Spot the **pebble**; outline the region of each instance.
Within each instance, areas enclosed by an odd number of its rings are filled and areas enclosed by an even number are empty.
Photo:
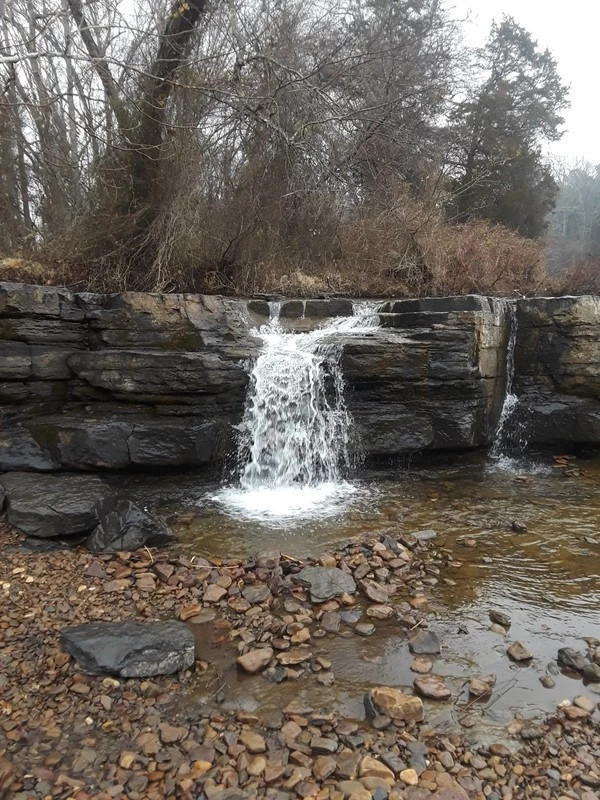
[[[366,756],[360,761],[359,772],[360,777],[371,777],[380,778],[391,784],[395,782],[395,777],[394,772],[385,765],[376,759],[370,756]]]
[[[496,675],[488,675],[486,676],[471,679],[469,683],[469,693],[475,697],[483,697],[489,695],[492,691],[496,683]]]
[[[259,734],[253,731],[245,729],[240,732],[239,740],[250,753],[261,753],[266,751],[266,744],[264,738]]]
[[[428,704],[427,729],[420,726],[425,713],[422,699],[396,687],[372,686],[364,700],[372,728],[337,716],[326,691],[320,704],[311,710],[303,693],[306,680],[332,682],[332,661],[319,651],[336,643],[332,638],[318,640],[331,620],[331,632],[339,632],[342,620],[354,625],[365,608],[370,619],[412,618],[406,629],[427,619],[420,603],[357,603],[349,592],[312,607],[306,586],[285,583],[298,565],[275,554],[247,565],[234,559],[191,562],[187,557],[144,552],[92,557],[78,550],[56,556],[36,555],[22,572],[11,575],[10,570],[21,566],[9,552],[2,577],[8,584],[22,578],[20,604],[36,612],[26,617],[18,607],[0,620],[4,659],[0,674],[3,711],[0,731],[10,749],[0,757],[0,796],[25,759],[34,766],[15,791],[9,784],[8,797],[70,797],[79,800],[190,798],[263,797],[279,800],[310,796],[322,800],[466,800],[469,796],[494,800],[518,800],[522,797],[551,800],[557,780],[569,800],[598,800],[600,739],[589,717],[596,709],[593,696],[579,695],[547,724],[517,721],[512,729],[523,739],[518,757],[498,743],[479,747],[467,759],[468,747],[457,731],[427,731],[439,722]],[[56,621],[130,618],[184,618],[212,639],[205,655],[199,640],[196,672],[147,680],[102,678],[81,675],[71,660],[55,648]],[[347,576],[364,563],[362,580],[412,600],[422,597],[422,587],[442,580],[443,555],[432,560],[420,543],[406,560],[402,546],[390,535],[388,544],[372,539],[321,559],[321,567],[338,568]],[[433,657],[439,654],[439,638],[428,628],[411,636],[412,671],[429,686],[444,679],[431,673]],[[233,715],[227,704],[229,688],[214,680],[222,660],[258,677],[247,679],[249,705]],[[254,711],[253,690],[260,699],[261,684],[271,691],[291,692],[295,699],[272,712]],[[209,701],[199,703],[192,691],[204,679],[214,693]],[[24,647],[32,635],[42,645],[43,661]],[[472,677],[469,688],[483,690],[493,676]],[[433,634],[436,652],[415,654],[420,641],[430,642]],[[101,602],[103,584],[120,581],[108,601]],[[271,683],[277,673],[289,688],[280,690]],[[461,720],[481,721],[476,708]],[[65,587],[64,595],[54,599],[53,584]],[[594,642],[584,663],[594,666]],[[97,591],[77,591],[86,572],[85,585]],[[378,641],[361,645],[376,654]],[[35,719],[36,733],[33,737],[29,719]],[[44,573],[32,569],[43,560]],[[27,575],[36,574],[36,582],[26,583]],[[21,760],[10,761],[13,748]],[[360,642],[350,638],[351,647],[361,647]]]
[[[491,609],[489,612],[489,618],[491,622],[500,626],[504,629],[508,629],[511,625],[511,620],[509,616],[503,612],[497,609]]]
[[[409,695],[398,689],[390,687],[376,687],[371,689],[366,698],[365,703],[368,709],[369,704],[376,708],[377,712],[386,716],[393,720],[408,721],[422,721],[424,714],[424,710],[422,700],[414,695]]]
[[[367,637],[373,635],[375,632],[375,627],[373,624],[365,622],[359,622],[354,626],[354,631],[359,635]]]
[[[436,633],[430,630],[425,631],[419,631],[409,639],[409,647],[412,653],[416,655],[438,655],[441,650],[440,642]]]
[[[267,647],[259,649],[252,650],[238,657],[236,662],[248,673],[253,674],[262,670],[266,667],[273,658],[274,652],[272,648]]]
[[[414,686],[420,694],[428,698],[438,700],[445,700],[451,697],[451,692],[440,675],[433,674],[429,674],[414,679]]]
[[[399,779],[405,784],[409,786],[417,786],[419,781],[418,776],[414,769],[408,768],[403,770],[399,775]]]
[[[416,656],[413,660],[410,667],[411,671],[421,674],[426,674],[430,672],[433,666],[433,662],[429,658],[422,656]]]
[[[381,619],[388,619],[393,615],[394,611],[392,607],[384,605],[372,605],[367,610],[367,615],[374,618]]]
[[[515,661],[520,662],[531,660],[533,655],[526,645],[519,641],[516,641],[510,645],[507,650],[507,654]]]

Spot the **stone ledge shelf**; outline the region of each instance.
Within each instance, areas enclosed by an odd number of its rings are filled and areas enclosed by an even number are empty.
[[[268,302],[188,294],[79,294],[60,288],[0,283],[0,471],[37,470],[41,471],[216,466],[234,451],[234,426],[241,421],[248,380],[248,364],[261,346],[251,330],[266,321],[270,311]],[[496,428],[503,401],[506,379],[506,352],[510,323],[507,301],[495,298],[469,296],[407,300],[384,299],[378,309],[381,327],[341,343],[347,405],[355,421],[356,445],[368,456],[395,456],[418,451],[462,450],[489,446]],[[531,298],[517,301],[517,332],[514,387],[527,414],[532,444],[600,445],[600,297]],[[352,300],[284,300],[281,305],[282,324],[300,330],[320,324],[327,317],[352,315]]]

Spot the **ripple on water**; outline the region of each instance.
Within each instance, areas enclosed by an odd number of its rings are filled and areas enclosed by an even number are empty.
[[[584,650],[583,636],[600,636],[600,460],[577,462],[579,471],[558,469],[548,462],[541,469],[513,474],[489,468],[489,462],[477,456],[441,466],[366,472],[358,480],[309,492],[266,492],[253,498],[213,486],[203,486],[196,475],[138,480],[136,489],[149,505],[159,491],[163,513],[175,515],[174,527],[191,552],[206,556],[244,556],[261,550],[280,549],[295,556],[315,556],[353,538],[434,528],[439,546],[451,551],[455,564],[443,573],[454,581],[425,588],[436,616],[432,623],[440,635],[444,648],[434,670],[446,677],[455,697],[463,697],[466,678],[489,673],[497,674],[497,688],[483,717],[488,725],[504,724],[517,711],[529,717],[552,711],[561,699],[594,690],[566,675],[555,675],[555,689],[542,689],[539,679],[562,645]],[[261,708],[280,708],[292,697],[301,696],[313,705],[323,701],[342,712],[360,717],[365,687],[372,684],[411,685],[414,675],[409,671],[412,658],[400,627],[388,621],[379,623],[373,637],[326,637],[312,642],[312,649],[333,661],[336,683],[330,688],[319,687],[312,681],[275,685],[263,679],[237,680],[228,701],[246,706],[253,695]],[[535,656],[525,667],[512,664],[505,654],[509,642],[523,640]],[[490,631],[488,613],[493,606],[511,616],[512,624],[506,639]],[[515,519],[527,529],[521,534],[511,529]],[[455,717],[462,700],[447,712]],[[440,719],[448,719],[443,707],[438,706]]]

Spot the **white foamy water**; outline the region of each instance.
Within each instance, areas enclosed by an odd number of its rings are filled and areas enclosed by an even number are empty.
[[[263,348],[252,369],[244,417],[240,427],[239,476],[237,484],[223,489],[213,499],[235,514],[256,517],[324,516],[336,512],[340,505],[356,491],[344,478],[350,464],[350,443],[352,420],[345,404],[343,378],[340,365],[342,339],[369,332],[378,326],[379,321],[374,304],[355,304],[354,316],[328,320],[319,328],[310,332],[294,333],[283,328],[279,318],[280,304],[272,304],[270,321],[255,333],[262,339]]]
[[[494,460],[494,468],[508,472],[518,472],[523,470],[524,466],[523,460],[528,442],[524,410],[521,406],[519,397],[514,391],[515,361],[515,354],[517,338],[517,320],[515,303],[508,303],[508,309],[510,320],[509,336],[507,345],[506,366],[506,382],[505,395],[500,417],[495,433],[490,455]],[[532,471],[529,464],[528,471]]]

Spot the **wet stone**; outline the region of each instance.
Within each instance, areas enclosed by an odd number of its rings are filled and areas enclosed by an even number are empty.
[[[594,683],[600,683],[600,665],[596,663],[588,663],[584,665],[582,672],[583,678],[587,681]]]
[[[418,632],[409,639],[409,647],[412,653],[416,655],[438,655],[441,650],[439,639],[435,632],[428,630]]]
[[[387,716],[394,720],[405,721],[422,721],[424,713],[422,699],[413,695],[409,695],[398,689],[390,687],[375,687],[368,692],[365,699],[365,708],[371,719],[377,713]]]
[[[317,737],[312,737],[310,744],[311,750],[318,753],[327,754],[335,753],[338,747],[337,741],[324,737]]]
[[[507,632],[505,628],[502,626],[496,623],[495,623],[490,626],[489,630],[502,636],[505,636]]]
[[[371,777],[380,778],[386,782],[393,783],[395,780],[395,776],[392,770],[375,758],[370,756],[366,756],[360,761],[359,772],[360,777]]]
[[[428,657],[422,656],[416,656],[413,660],[410,667],[411,671],[421,674],[426,674],[430,672],[433,666],[433,662]]]
[[[269,587],[263,584],[247,586],[242,592],[242,597],[252,605],[259,604],[268,599],[271,595]]]
[[[352,625],[359,621],[362,615],[362,611],[358,608],[354,608],[350,609],[346,609],[339,612],[341,620],[347,624]]]
[[[216,603],[220,601],[227,593],[226,589],[216,584],[210,584],[206,589],[204,593],[204,601],[210,603]]]
[[[379,583],[372,580],[366,579],[361,581],[360,585],[367,598],[373,602],[379,604],[383,604],[387,603],[389,596],[388,591]]]
[[[337,755],[335,773],[338,777],[352,779],[356,777],[358,773],[359,764],[361,757],[360,753],[347,749]]]
[[[82,669],[91,675],[117,675],[123,677],[145,677],[170,674],[191,666],[194,662],[195,654],[194,637],[188,628],[180,621],[156,622],[129,622],[105,622],[84,624],[63,630],[60,638],[61,646],[76,659]]]
[[[330,633],[334,633],[338,632],[340,627],[341,621],[341,617],[339,613],[335,612],[325,612],[320,620],[320,624],[323,629],[324,630]]]
[[[259,734],[253,731],[245,729],[241,731],[239,738],[240,741],[248,751],[248,752],[253,754],[258,753],[266,752],[266,744],[264,738]]]
[[[367,610],[367,616],[378,619],[389,619],[393,614],[393,608],[389,606],[383,605],[372,605]]]
[[[573,702],[575,706],[576,706],[586,711],[590,714],[592,714],[596,708],[597,703],[592,699],[586,696],[581,695],[574,698]]]
[[[406,748],[409,755],[409,766],[420,775],[427,769],[427,759],[429,751],[426,745],[418,741],[409,741]]]
[[[312,603],[323,603],[346,592],[351,594],[356,591],[356,585],[352,576],[337,567],[304,567],[300,572],[293,576],[294,581],[309,588]]]
[[[558,649],[558,662],[561,666],[570,668],[580,672],[585,668],[587,661],[584,655],[572,648],[566,647]]]
[[[277,655],[277,659],[282,665],[287,666],[300,664],[311,658],[312,653],[308,648],[298,647],[298,648],[289,650],[289,651],[280,653]]]
[[[312,768],[314,777],[319,781],[324,781],[334,773],[337,763],[333,757],[329,756],[320,756],[315,759]]]
[[[441,676],[434,674],[430,674],[419,677],[414,680],[414,686],[421,695],[430,699],[443,700],[450,698],[451,693]]]
[[[526,645],[519,641],[517,641],[508,646],[507,653],[511,659],[517,662],[522,662],[532,660],[533,655]]]
[[[489,618],[491,622],[500,626],[505,629],[509,628],[511,625],[511,620],[509,616],[503,612],[497,609],[491,609],[489,612]]]
[[[490,694],[496,682],[496,675],[490,675],[471,679],[469,683],[469,693],[475,697],[483,697]]]
[[[375,626],[371,623],[363,622],[359,622],[354,626],[354,631],[359,635],[367,637],[372,635],[376,631]]]
[[[248,653],[242,655],[237,658],[237,663],[241,666],[243,670],[251,674],[258,672],[265,668],[269,663],[273,657],[273,650],[269,647],[249,651]]]
[[[410,534],[416,541],[421,543],[428,542],[434,540],[437,536],[436,532],[432,529],[423,530],[414,532]]]

